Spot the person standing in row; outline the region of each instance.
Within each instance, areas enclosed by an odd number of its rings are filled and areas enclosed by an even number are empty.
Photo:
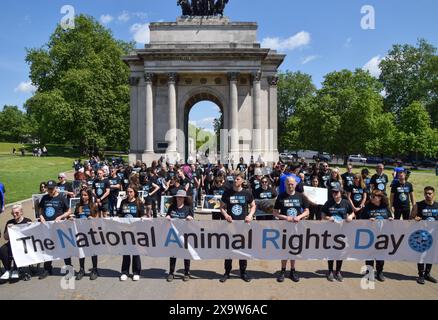
[[[390,196],[391,205],[394,209],[395,219],[399,221],[402,217],[405,222],[409,219],[410,214],[411,202],[413,206],[415,204],[414,191],[412,184],[406,180],[406,173],[402,171],[398,174],[399,179],[391,188],[391,198]]]
[[[239,221],[244,220],[247,224],[254,220],[253,219],[256,209],[254,198],[251,192],[243,189],[243,183],[245,178],[243,173],[241,173],[236,176],[232,189],[225,192],[221,200],[221,212],[225,220],[232,224],[234,220]],[[251,279],[246,271],[247,267],[247,260],[239,260],[240,271],[241,279],[250,283]],[[232,268],[232,259],[225,259],[225,273],[219,282],[225,282],[229,279]]]
[[[97,179],[93,183],[93,191],[96,202],[98,206],[99,218],[105,218],[108,216],[109,210],[108,198],[110,194],[110,184],[107,179],[104,178],[104,169],[98,169],[98,175]]]
[[[173,202],[168,211],[166,218],[170,221],[173,219],[182,219],[188,221],[194,221],[194,213],[193,206],[190,199],[187,194],[184,190],[179,190],[174,197]],[[177,259],[172,257],[170,259],[170,266],[169,273],[167,277],[167,282],[172,282],[174,279],[174,275]],[[185,258],[184,263],[184,274],[183,281],[186,282],[190,280],[190,260]]]
[[[375,190],[376,189],[382,191],[386,194],[386,188],[389,181],[389,180],[388,176],[384,173],[384,165],[380,163],[376,167],[376,174],[374,174],[371,178],[370,184],[371,186],[371,191]]]
[[[117,199],[119,194],[119,190],[120,192],[122,188],[121,180],[117,174],[117,168],[113,167],[112,167],[110,171],[110,176],[108,180],[110,187],[110,193],[108,197],[109,213],[111,217],[112,217],[116,216],[117,212]]]
[[[286,181],[286,192],[279,195],[274,206],[274,216],[280,220],[297,223],[309,216],[309,203],[306,197],[301,193],[296,192],[296,181],[294,177],[288,177]],[[300,280],[295,268],[295,260],[290,260],[291,269],[289,278],[296,283]],[[284,282],[287,264],[287,260],[281,260],[281,272],[277,279],[278,282]]]
[[[361,175],[359,174],[355,174],[354,176],[353,185],[350,186],[347,190],[347,198],[350,202],[353,207],[356,216],[359,216],[361,211],[365,206],[366,203],[368,199],[368,196],[366,191],[366,187]]]
[[[416,221],[429,221],[431,222],[438,221],[438,202],[435,201],[435,188],[429,186],[424,189],[424,200],[418,203],[414,206],[410,217]],[[428,264],[418,263],[418,272],[419,276],[417,280],[417,284],[424,285],[426,280],[433,283],[437,283],[437,279],[431,276],[432,264]]]

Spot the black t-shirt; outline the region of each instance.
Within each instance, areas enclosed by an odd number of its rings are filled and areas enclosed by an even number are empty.
[[[338,180],[334,180],[330,178],[330,179],[327,180],[326,186],[328,190],[329,194],[331,190],[335,188],[341,189],[341,184]]]
[[[410,203],[409,194],[414,191],[411,183],[407,182],[403,185],[402,186],[398,180],[391,188],[391,193],[394,194],[394,202],[393,204],[394,208],[400,208],[405,209],[410,208]]]
[[[130,203],[128,199],[124,199],[121,204],[119,210],[119,215],[124,218],[140,218],[144,216],[145,208],[143,203],[138,204],[137,206],[137,201],[131,202]]]
[[[168,171],[167,174],[166,180],[169,181],[175,176],[176,176],[176,172],[174,171]]]
[[[248,166],[246,165],[248,164],[240,163],[239,163],[236,168],[241,172],[245,172]]]
[[[275,199],[277,196],[277,192],[271,188],[269,188],[266,190],[265,190],[261,187],[259,188],[253,192],[255,199]]]
[[[438,221],[438,202],[434,202],[433,205],[428,205],[424,200],[422,201],[417,203],[417,216],[421,217],[423,220],[432,221]]]
[[[78,204],[75,209],[74,215],[75,213],[76,218],[81,219],[86,219],[91,216],[91,209],[89,205],[88,204],[84,204],[81,208],[80,204]]]
[[[168,191],[170,197],[171,196],[176,196],[176,195],[179,190],[184,190],[185,192],[185,188],[181,185],[177,187],[174,186],[170,187]]]
[[[353,208],[350,203],[350,202],[343,198],[339,204],[334,201],[334,199],[330,199],[330,200],[326,202],[326,204],[322,207],[321,212],[322,213],[327,216],[331,217],[336,216],[344,220],[353,212]]]
[[[329,181],[331,176],[331,172],[329,171],[325,173],[321,171],[319,175],[320,187],[323,188],[328,188],[328,181]]]
[[[150,193],[154,190],[153,185],[151,181],[148,181],[144,183],[142,187],[143,193],[143,198],[145,199],[149,199],[150,197]]]
[[[253,192],[253,193],[260,188],[261,188],[261,181],[254,177],[250,179],[250,185]]]
[[[189,216],[194,217],[193,208],[194,207],[185,205],[183,207],[179,208],[175,205],[173,203],[169,209],[167,215],[167,216],[171,216],[174,219],[185,219]]]
[[[361,204],[363,200],[364,196],[365,193],[366,195],[366,190],[363,189],[363,188],[355,186],[353,186],[348,189],[348,192],[352,193],[351,194],[351,198],[353,203],[355,207],[359,207]]]
[[[12,219],[8,221],[7,222],[5,226],[4,233],[5,234],[7,233],[8,225],[20,225],[29,223],[33,222],[31,220],[25,217],[23,217],[23,220],[19,223],[16,222],[15,219]]]
[[[210,194],[212,195],[219,196],[223,196],[224,194],[229,188],[226,187],[226,185],[223,185],[218,187],[216,186],[212,186],[210,190]]]
[[[38,207],[42,209],[42,215],[46,221],[54,221],[58,217],[66,213],[69,209],[68,198],[61,194],[59,194],[55,197],[51,197],[48,195],[44,195],[41,200]]]
[[[110,177],[109,176],[108,181],[110,185],[111,186],[112,186],[116,185],[121,184],[121,179],[117,176],[115,177]],[[110,189],[110,195],[114,197],[117,197],[120,189]]]
[[[279,195],[274,206],[274,209],[279,210],[282,215],[294,217],[301,215],[304,210],[309,208],[309,201],[302,193],[296,192],[294,195],[290,195],[287,193],[283,193]]]
[[[381,191],[386,192],[386,186],[389,181],[388,176],[385,174],[381,174],[383,175],[379,176],[376,174],[374,174],[371,178],[370,184],[373,188]]]
[[[365,206],[361,213],[359,218],[361,219],[368,220],[372,218],[376,219],[377,220],[383,220],[392,217],[392,215],[388,207],[384,205],[377,206],[374,204],[370,202],[368,202]]]
[[[341,175],[343,182],[345,188],[348,188],[353,186],[354,182],[354,175],[355,174],[346,172],[347,173],[345,173]]]
[[[247,190],[243,189],[244,190],[238,192],[233,189],[226,191],[222,197],[221,201],[226,204],[227,212],[232,218],[234,220],[244,220],[249,213],[248,207],[254,200],[252,193]]]
[[[94,183],[94,179],[88,179],[87,182],[88,190],[92,190],[93,188]]]
[[[57,188],[60,193],[69,192],[73,192],[73,188],[71,183],[67,182],[63,183],[65,184],[58,183],[57,186]]]
[[[95,192],[97,199],[101,199],[104,194],[106,193],[106,189],[110,189],[110,185],[108,180],[106,179],[101,180],[97,179],[96,179],[93,184],[93,188]],[[107,197],[102,201],[104,202],[108,201],[108,197]]]

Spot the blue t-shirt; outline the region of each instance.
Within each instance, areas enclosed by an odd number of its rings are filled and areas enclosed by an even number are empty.
[[[5,196],[5,188],[3,184],[1,182],[0,185],[0,209],[1,211],[5,203],[4,194]]]

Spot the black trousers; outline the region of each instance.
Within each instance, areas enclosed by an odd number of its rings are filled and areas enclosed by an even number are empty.
[[[343,261],[341,260],[337,260],[336,263],[336,272],[340,272],[342,268]],[[329,260],[328,263],[328,268],[330,272],[333,272],[334,262],[333,260]]]
[[[8,243],[4,244],[0,249],[0,258],[2,262],[2,263],[7,271],[11,271],[12,267],[13,257],[11,246],[9,241]],[[14,270],[18,270],[17,269],[14,263]]]
[[[226,259],[224,265],[226,274],[230,274],[230,273],[232,269],[232,260],[230,259]],[[247,260],[239,260],[240,273],[242,274],[246,273],[247,265]]]
[[[136,255],[138,256],[132,256],[132,270],[134,275],[140,275],[141,271],[141,260],[140,256]],[[129,274],[129,271],[131,263],[131,256],[123,256],[122,265],[122,274]]]
[[[318,221],[322,219],[321,214],[321,210],[322,206],[320,205],[311,205],[309,208],[309,220],[318,220]]]
[[[378,273],[383,272],[384,264],[386,262],[379,260],[375,260],[376,270]],[[374,268],[374,260],[369,260],[371,261],[366,261],[366,265],[371,267]]]
[[[177,260],[176,258],[170,258],[170,269],[169,273],[172,274],[174,274]],[[184,262],[184,268],[185,274],[188,274],[190,271],[190,267],[191,261],[187,259],[185,259]]]
[[[430,275],[432,268],[432,264],[418,264],[418,270],[419,276]]]
[[[212,215],[212,220],[223,220],[223,214],[222,216],[221,212],[213,212]]]
[[[97,269],[98,259],[98,257],[97,256],[93,256],[91,257],[92,263],[92,267],[95,271]],[[80,258],[79,261],[80,265],[80,269],[85,269],[85,258]]]
[[[51,271],[53,269],[52,265],[52,261],[47,261],[49,262],[44,262],[44,270],[49,271]],[[72,262],[71,258],[66,258],[68,259],[64,259],[64,264],[67,266],[72,266]]]
[[[404,221],[405,221],[409,220],[410,212],[410,208],[394,208],[395,210],[394,214],[395,218],[395,220],[400,220],[402,216]]]

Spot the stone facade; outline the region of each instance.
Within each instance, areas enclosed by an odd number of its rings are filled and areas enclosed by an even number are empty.
[[[131,68],[131,142],[130,161],[142,160],[148,163],[166,154],[171,158],[187,159],[187,148],[188,115],[193,105],[200,101],[208,100],[217,104],[224,114],[224,129],[231,130],[228,138],[221,139],[221,160],[227,162],[230,157],[237,163],[240,156],[244,156],[248,162],[251,155],[256,159],[260,156],[267,160],[278,157],[277,142],[277,70],[285,57],[272,50],[261,48],[257,40],[257,23],[232,23],[227,18],[211,17],[195,17],[191,18],[179,18],[175,23],[151,23],[150,44],[123,59]],[[271,137],[267,136],[270,128]]]

